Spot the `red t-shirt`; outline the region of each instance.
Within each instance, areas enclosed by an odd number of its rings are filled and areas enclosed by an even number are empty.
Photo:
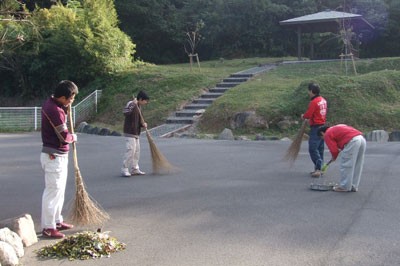
[[[309,121],[310,126],[317,125],[324,125],[326,122],[327,106],[327,102],[323,97],[318,95],[312,98],[309,104],[307,111],[303,114],[303,118],[308,119]]]
[[[343,124],[338,124],[327,129],[324,136],[324,140],[330,151],[332,155],[333,159],[336,159],[341,149],[342,151],[344,147],[344,146],[354,138],[355,136],[362,135],[362,132],[361,132],[354,128],[350,126]]]

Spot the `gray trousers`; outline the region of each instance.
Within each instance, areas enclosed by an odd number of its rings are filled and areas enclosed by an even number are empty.
[[[340,186],[350,191],[352,187],[358,189],[362,172],[364,161],[364,157],[366,149],[366,141],[363,136],[360,135],[353,138],[350,142],[346,144],[340,155],[340,169],[341,177]]]

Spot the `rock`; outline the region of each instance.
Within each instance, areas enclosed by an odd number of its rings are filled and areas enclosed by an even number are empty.
[[[18,235],[22,240],[23,245],[26,247],[30,246],[38,242],[38,239],[35,230],[33,221],[31,215],[27,214],[25,214],[20,216],[13,218],[0,221],[0,228],[5,227],[9,228],[9,229],[18,234]]]
[[[291,126],[296,125],[299,123],[298,120],[293,120],[292,117],[288,116],[284,116],[282,120],[277,123],[277,125],[282,131],[286,130],[291,127]]]
[[[7,266],[15,266],[19,265],[19,260],[17,255],[13,247],[9,244],[3,241],[0,241],[0,265]]]
[[[400,131],[393,131],[393,132],[389,134],[389,141],[400,141]]]
[[[231,121],[231,128],[235,129],[240,128],[259,128],[264,129],[268,128],[268,122],[262,117],[256,115],[255,111],[248,111],[244,112],[236,113]]]
[[[234,140],[234,136],[233,135],[232,130],[231,130],[227,128],[225,128],[220,134],[218,137],[219,140]]]
[[[238,136],[236,139],[236,140],[249,141],[250,139],[246,136]]]
[[[389,135],[386,131],[382,130],[373,130],[372,132],[368,132],[365,136],[365,137],[367,141],[382,142],[387,142],[389,139]]]
[[[88,123],[86,122],[81,122],[77,128],[76,131],[79,132],[85,132],[83,131],[86,126],[88,126]]]
[[[17,233],[14,232],[9,229],[10,228],[5,227],[1,229],[0,230],[0,241],[6,242],[12,246],[15,252],[18,257],[22,257],[24,254],[24,252],[22,240]]]
[[[95,135],[99,134],[100,130],[98,127],[93,127],[86,133],[90,134],[94,134]]]
[[[256,134],[255,139],[257,141],[262,141],[266,140],[266,137],[261,134]]]
[[[281,120],[283,121],[279,121],[277,124],[278,127],[282,130],[286,130],[291,126],[291,122],[288,120]]]
[[[112,136],[122,136],[122,134],[116,131],[113,131],[109,134]]]
[[[111,131],[110,130],[106,128],[102,128],[99,132],[98,134],[103,136],[107,136],[110,135]]]

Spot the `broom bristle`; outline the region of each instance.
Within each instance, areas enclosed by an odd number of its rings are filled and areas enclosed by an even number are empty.
[[[159,150],[154,142],[154,141],[149,131],[146,131],[146,135],[149,143],[151,153],[153,173],[156,174],[165,174],[179,171],[179,169],[175,166],[170,163]]]
[[[303,136],[305,132],[307,124],[307,120],[304,120],[301,127],[298,132],[295,138],[289,147],[285,155],[284,159],[293,163],[297,158],[298,156],[299,150],[300,150],[303,138]]]
[[[87,192],[81,175],[79,169],[75,169],[75,180],[76,188],[75,197],[71,207],[71,209],[69,217],[72,223],[79,225],[85,226],[90,225],[100,225],[110,218],[108,214],[93,200]]]
[[[69,216],[72,222],[78,225],[100,225],[110,218],[108,214],[93,200],[91,198],[87,192],[79,169],[78,163],[76,143],[74,142],[72,143],[73,151],[73,155],[75,174],[75,187],[76,185],[75,197],[71,206]],[[74,128],[72,116],[72,109],[70,104],[68,107],[68,115],[69,125],[71,133],[74,133]]]

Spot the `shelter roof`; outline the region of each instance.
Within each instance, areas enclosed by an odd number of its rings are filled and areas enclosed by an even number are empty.
[[[286,26],[296,27],[297,28],[301,26],[302,32],[337,32],[339,27],[337,23],[344,20],[350,22],[354,30],[371,30],[375,28],[361,16],[363,15],[336,11],[332,11],[329,10],[290,19],[279,22],[281,25]]]

